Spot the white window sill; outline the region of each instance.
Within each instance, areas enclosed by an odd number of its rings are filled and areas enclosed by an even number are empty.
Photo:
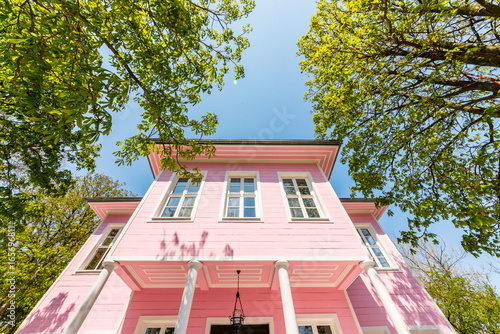
[[[263,223],[263,221],[261,218],[257,217],[224,217],[218,222],[221,223],[226,223],[231,222],[244,223],[242,222],[251,223]]]
[[[94,275],[98,275],[100,274],[102,270],[77,270],[73,273],[78,275],[87,274]]]
[[[387,272],[392,272],[390,273],[398,272],[402,272],[399,268],[395,267],[374,267],[374,269],[378,272],[382,272],[380,273]]]
[[[194,220],[190,217],[153,217],[147,222],[173,222],[192,223],[193,221]]]
[[[333,223],[330,219],[326,218],[292,218],[290,222],[291,223],[301,223],[305,222],[322,223]]]

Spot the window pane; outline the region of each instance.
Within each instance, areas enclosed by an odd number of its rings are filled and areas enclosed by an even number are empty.
[[[240,178],[231,178],[230,182],[232,186],[233,185],[238,185],[238,187],[241,181]]]
[[[297,186],[306,186],[307,188],[307,183],[305,179],[296,179]]]
[[[111,244],[111,243],[114,239],[115,238],[119,231],[119,229],[112,229],[108,235],[108,236],[104,241],[102,244],[103,246],[107,246]]]
[[[228,217],[239,217],[239,208],[228,208],[227,218]]]
[[[382,267],[390,267],[388,263],[387,262],[384,257],[380,257],[379,259],[378,257],[379,262],[380,262]]]
[[[99,248],[91,261],[87,266],[85,269],[86,270],[95,270],[97,266],[105,254],[107,250],[106,248]]]
[[[188,179],[186,178],[182,178],[178,180],[176,185],[173,191],[174,194],[181,194],[184,190],[187,185],[188,181]]]
[[[316,207],[316,206],[313,199],[311,198],[303,198],[303,202],[305,207]]]
[[[254,179],[252,178],[245,178],[244,180],[244,184],[245,186],[249,185],[253,186],[254,184]]]
[[[383,255],[380,250],[381,249],[374,247],[376,248],[372,248],[372,249],[374,253],[377,257],[383,256]]]
[[[318,334],[332,334],[332,330],[331,330],[330,326],[319,326],[317,328],[318,330]]]
[[[175,213],[176,209],[176,207],[172,208],[171,207],[167,207],[162,214],[162,217],[173,217]]]
[[[299,192],[303,195],[310,195],[310,191],[308,187],[307,186],[305,187],[299,187]]]
[[[254,193],[255,191],[254,186],[246,186],[245,184],[244,188],[244,192],[247,193]]]
[[[312,327],[313,326],[299,326],[299,334],[313,334]]]
[[[230,186],[230,193],[239,193],[240,191],[240,187],[238,186]]]
[[[368,230],[369,229],[361,229],[362,234],[365,236],[371,236]]]
[[[194,206],[195,201],[196,197],[186,197],[183,202],[183,207],[190,207]]]
[[[181,208],[180,212],[179,213],[179,217],[189,217],[191,216],[192,208],[193,207],[188,207],[186,208]]]
[[[251,197],[246,197],[248,198],[244,198],[244,206],[246,207],[250,207],[248,206],[254,207],[255,205],[255,198]]]
[[[160,332],[161,328],[147,328],[145,334],[160,334]]]
[[[288,195],[295,195],[296,193],[295,188],[293,187],[285,187],[285,193]]]
[[[200,185],[191,185],[190,187],[189,185],[188,192],[190,194],[194,194],[198,193],[200,187],[198,186]]]
[[[306,209],[309,219],[310,218],[320,217],[319,213],[317,209]]]
[[[371,245],[375,245],[376,243],[374,239],[370,236],[366,237],[365,237],[367,242]]]
[[[296,198],[288,198],[289,205],[291,208],[294,207],[300,207],[299,200]]]
[[[292,179],[283,179],[283,184],[286,188],[286,186],[292,186],[293,188],[293,184]]]
[[[228,206],[231,207],[239,207],[240,199],[239,197],[229,197],[228,200]]]
[[[165,331],[165,333],[163,334],[174,334],[174,329],[176,328],[171,327],[170,328],[166,328]]]
[[[301,209],[293,208],[289,209],[291,210],[291,216],[295,218],[298,218],[303,217],[303,213],[302,213]]]
[[[177,207],[180,201],[180,197],[171,197],[168,201],[166,206],[169,207]]]
[[[255,208],[246,208],[245,206],[244,211],[244,217],[256,217],[255,210]]]

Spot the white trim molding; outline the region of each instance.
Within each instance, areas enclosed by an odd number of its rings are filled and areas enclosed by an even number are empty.
[[[221,205],[219,213],[219,222],[263,222],[263,212],[261,196],[261,187],[259,171],[226,171],[223,188],[222,195]],[[238,178],[242,179],[246,178],[250,178],[254,179],[254,193],[250,196],[246,196],[243,189],[240,190],[240,196],[235,196],[240,198],[240,215],[237,217],[228,217],[227,215],[228,197],[235,197],[229,194],[231,178]],[[255,217],[243,217],[241,213],[243,208],[243,204],[241,200],[246,197],[253,197],[255,200]]]

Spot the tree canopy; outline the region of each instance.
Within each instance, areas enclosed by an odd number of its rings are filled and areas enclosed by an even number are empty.
[[[84,177],[78,178],[68,191],[65,196],[51,197],[35,191],[29,191],[32,199],[28,204],[15,233],[15,243],[9,246],[8,232],[12,231],[5,226],[0,226],[0,275],[2,279],[0,283],[0,332],[5,333],[14,333],[16,329],[74,256],[98,225],[100,220],[85,201],[85,197],[113,197],[132,196],[133,194],[122,188],[122,184],[102,174],[91,174]],[[16,312],[14,327],[10,322],[8,306],[13,299]],[[7,278],[12,278],[12,271],[16,282],[16,289],[14,299],[9,295],[10,282]],[[9,265],[10,261],[14,263],[15,272]],[[16,255],[14,261],[8,259],[12,254]],[[8,251],[12,247],[16,248],[12,251]]]
[[[448,249],[443,242],[438,247],[427,242],[418,246],[415,253],[406,244],[399,247],[409,267],[441,309],[450,323],[459,334],[479,333],[484,334],[496,334],[500,326],[500,297],[490,282],[487,275],[479,271],[465,268],[463,261],[465,257],[465,252],[461,253],[452,249]]]
[[[475,256],[484,251],[500,257],[500,111],[499,100],[500,36],[496,26],[500,23],[500,6],[498,2],[457,0],[376,0],[330,1],[320,0],[308,33],[299,40],[299,54],[306,58],[301,63],[301,70],[311,76],[305,98],[313,103],[313,117],[318,138],[330,137],[343,141],[343,163],[349,163],[349,172],[355,183],[352,192],[379,198],[379,204],[394,204],[411,215],[408,231],[403,231],[398,241],[411,242],[416,246],[419,238],[435,238],[427,227],[442,220],[451,220],[456,227],[463,229],[462,246]]]
[[[251,30],[248,25],[237,28],[235,22],[249,14],[254,6],[253,0],[184,0],[150,1],[96,0],[81,1],[5,0],[0,7],[0,180],[1,210],[12,213],[25,199],[21,187],[32,186],[60,193],[70,185],[71,176],[64,163],[74,163],[78,167],[92,170],[98,149],[97,141],[101,136],[109,134],[112,124],[112,113],[123,111],[130,98],[135,99],[143,110],[137,134],[120,142],[121,150],[116,153],[119,164],[129,164],[140,156],[145,156],[154,149],[163,150],[162,167],[186,173],[178,158],[191,159],[199,153],[212,154],[214,150],[211,144],[185,140],[184,131],[188,129],[200,137],[214,133],[217,122],[216,116],[210,112],[198,119],[188,117],[188,107],[200,103],[202,93],[210,93],[214,87],[222,88],[225,75],[233,64],[236,79],[244,76],[244,69],[239,63],[242,53],[250,44],[244,35]],[[156,147],[149,141],[153,136],[174,146]]]

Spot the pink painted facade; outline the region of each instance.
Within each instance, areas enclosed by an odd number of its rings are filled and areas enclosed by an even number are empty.
[[[155,179],[143,198],[95,199],[88,202],[102,220],[101,224],[21,326],[19,333],[63,333],[75,317],[82,314],[87,295],[99,285],[100,269],[92,267],[99,251],[105,254],[101,260],[116,265],[76,333],[136,334],[155,333],[156,328],[173,328],[179,319],[190,261],[201,261],[188,319],[187,334],[212,334],[211,325],[228,325],[233,308],[236,289],[236,270],[241,270],[240,291],[247,324],[267,325],[269,333],[287,333],[284,325],[292,319],[303,333],[399,333],[393,319],[402,319],[409,333],[454,333],[434,303],[408,270],[396,248],[377,222],[385,208],[377,209],[372,201],[339,199],[328,181],[339,149],[338,143],[327,141],[216,141],[217,156],[210,159],[200,158],[187,165],[204,171],[204,179],[198,188],[184,185],[183,180],[168,171],[161,171],[158,156],[152,154],[149,159]],[[275,263],[280,260],[287,261],[287,280],[291,288],[295,319],[284,313],[283,289]],[[375,262],[377,273],[397,311],[390,311],[367,272]],[[169,211],[175,217],[161,217]]]

